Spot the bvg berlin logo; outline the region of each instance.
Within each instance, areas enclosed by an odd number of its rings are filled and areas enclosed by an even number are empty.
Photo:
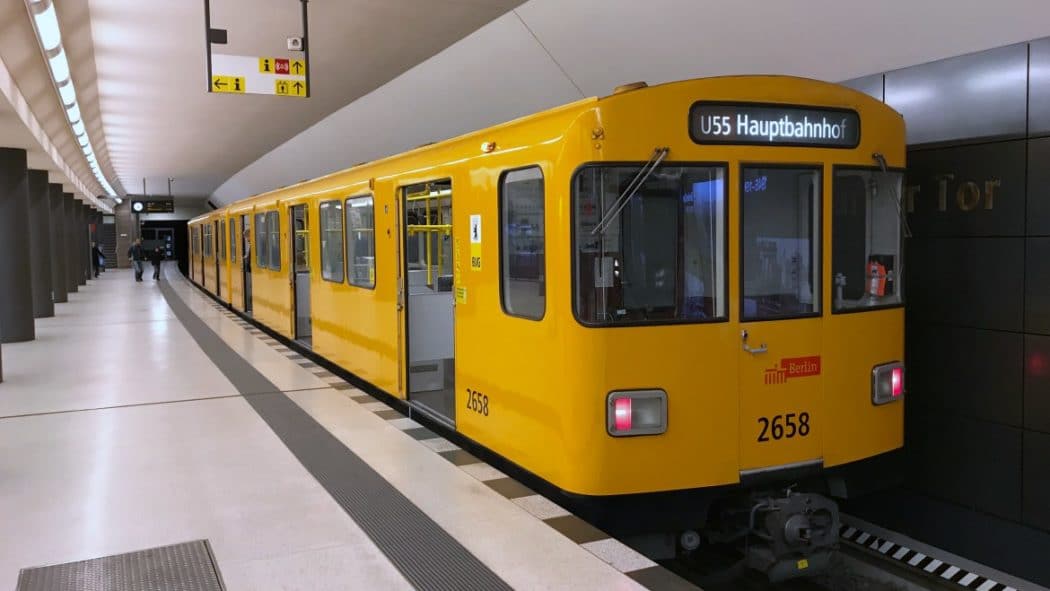
[[[808,356],[810,357],[788,358],[781,359],[779,364],[765,370],[764,381],[765,385],[773,385],[786,383],[791,378],[807,377],[821,374],[821,356]]]

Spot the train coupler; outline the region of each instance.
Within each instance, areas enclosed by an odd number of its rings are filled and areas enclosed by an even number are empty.
[[[771,582],[816,574],[827,568],[832,554],[837,548],[840,524],[838,505],[832,500],[819,494],[794,492],[789,489],[778,496],[766,495],[757,495],[752,498],[749,520],[749,532],[745,553],[745,559],[749,568],[763,572]]]

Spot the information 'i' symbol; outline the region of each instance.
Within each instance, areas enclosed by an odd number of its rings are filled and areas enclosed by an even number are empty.
[[[234,87],[236,91],[240,91],[241,89],[241,80],[239,77],[235,77],[234,80]]]
[[[270,61],[269,59],[265,59],[263,60],[264,68],[264,72],[268,73],[269,72],[271,71],[270,65]]]

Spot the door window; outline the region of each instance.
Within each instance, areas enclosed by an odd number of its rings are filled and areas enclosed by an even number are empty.
[[[810,316],[820,314],[820,235],[821,171],[815,168],[745,167],[742,171],[741,200],[742,236],[741,258],[743,291],[742,320],[763,320]]]

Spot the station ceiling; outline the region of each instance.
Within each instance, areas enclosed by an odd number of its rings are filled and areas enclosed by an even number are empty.
[[[551,87],[549,101],[556,102],[582,94],[607,94],[616,84],[644,78],[650,82],[727,73],[786,73],[839,80],[1050,35],[1050,4],[1044,0],[949,0],[858,2],[835,0],[740,0],[733,2],[682,0],[355,0],[310,0],[309,29],[311,44],[311,99],[206,93],[205,0],[54,0],[84,119],[103,170],[118,192],[141,193],[143,177],[149,194],[165,194],[170,176],[175,197],[205,197],[267,154],[338,110],[391,87],[387,83],[414,69],[425,68],[439,53],[481,29],[511,18],[527,34],[515,43],[529,43],[565,75],[557,92]],[[65,122],[23,0],[0,0],[0,60],[54,149],[46,153],[11,103],[0,98],[0,132],[4,145],[27,144],[36,167],[52,170],[54,178],[73,186],[74,176],[87,193],[102,194]],[[509,112],[455,108],[446,116],[463,120],[446,131],[466,130],[533,106],[522,98],[519,65],[483,36],[475,45],[435,64],[425,78],[432,81],[401,103],[429,104],[458,84],[461,70],[477,71],[478,61],[495,74],[483,89],[490,103],[514,105]],[[213,27],[227,29],[230,43],[214,50],[239,54],[289,56],[284,39],[299,33],[299,0],[209,0]],[[396,128],[388,128],[407,146],[439,138],[409,110]],[[338,130],[346,139],[338,146],[370,156],[367,146],[378,139],[354,127]],[[401,146],[381,137],[384,151]],[[541,103],[542,87],[530,89]],[[347,153],[347,164],[364,158]]]

